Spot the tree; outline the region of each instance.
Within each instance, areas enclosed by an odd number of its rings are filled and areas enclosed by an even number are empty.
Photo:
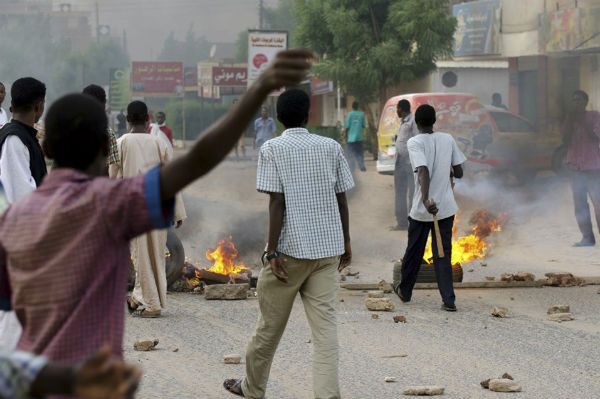
[[[197,37],[193,29],[193,25],[190,26],[183,41],[178,40],[172,31],[165,40],[163,47],[157,59],[167,61],[182,61],[185,66],[195,66],[199,62],[208,58],[210,54],[211,44],[204,36]]]
[[[451,56],[453,51],[453,35],[456,25],[455,19],[448,13],[448,0],[296,0],[294,11],[298,22],[296,36],[299,44],[311,48],[319,54],[320,60],[314,68],[317,75],[338,82],[344,91],[356,97],[363,107],[375,100],[381,108],[388,97],[388,89],[402,82],[415,80],[425,76],[435,69],[437,59]],[[377,152],[375,118],[370,108],[365,107],[369,122],[373,154]]]

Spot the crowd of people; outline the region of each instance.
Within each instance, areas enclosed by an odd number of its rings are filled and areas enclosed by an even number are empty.
[[[11,84],[11,117],[0,130],[0,205],[7,204],[0,218],[0,397],[17,398],[51,395],[94,399],[132,397],[142,376],[138,369],[122,362],[125,310],[133,317],[158,318],[166,305],[165,249],[167,228],[181,226],[186,217],[180,191],[218,165],[238,145],[247,126],[272,90],[299,85],[311,67],[312,52],[292,49],[281,54],[225,117],[210,127],[182,157],[173,158],[173,133],[165,124],[165,114],[157,113],[157,123],[150,124],[148,106],[139,100],[128,104],[125,117],[129,129],[110,130],[106,112],[106,94],[100,86],[90,85],[79,94],[65,95],[45,110],[45,84],[33,78],[21,78]],[[287,324],[296,296],[300,294],[313,337],[313,390],[316,398],[340,398],[336,309],[336,275],[353,261],[347,193],[355,184],[343,147],[338,142],[307,131],[311,98],[301,89],[287,89],[277,98],[277,118],[286,130],[275,138],[276,125],[264,107],[254,124],[258,157],[257,190],[269,196],[268,240],[258,281],[259,322],[246,350],[246,376],[224,380],[223,387],[234,396],[264,398],[274,355]],[[453,224],[458,209],[453,190],[453,179],[463,177],[464,156],[452,135],[435,130],[436,112],[431,105],[421,105],[413,113],[409,102],[400,100],[396,109],[400,122],[396,143],[396,213],[398,230],[408,230],[408,244],[392,287],[402,302],[410,302],[429,236],[432,231],[434,266],[444,311],[456,311],[451,265]],[[574,170],[572,179],[577,219],[584,237],[578,246],[594,245],[587,195],[591,197],[598,215],[600,204],[597,172],[600,168],[600,114],[586,111],[587,95],[579,90],[573,97],[575,111],[562,130],[568,147],[567,162]],[[352,163],[365,171],[362,146],[366,121],[356,102],[344,126]],[[134,291],[126,296],[130,261],[136,272]],[[35,125],[45,114],[45,134],[40,145]],[[4,86],[0,84],[0,107],[4,98]],[[53,163],[47,171],[46,158]]]

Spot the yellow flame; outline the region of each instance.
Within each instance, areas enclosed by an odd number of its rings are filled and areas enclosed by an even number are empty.
[[[248,269],[244,264],[236,264],[235,261],[238,256],[238,252],[234,244],[230,239],[220,241],[214,250],[209,249],[206,253],[206,258],[214,264],[208,269],[208,271],[225,275],[229,275],[242,273]]]

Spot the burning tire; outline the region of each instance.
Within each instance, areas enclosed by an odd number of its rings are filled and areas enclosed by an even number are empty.
[[[417,277],[417,283],[435,283],[437,282],[433,265],[431,265],[424,263],[421,267]],[[452,266],[453,282],[463,282],[463,270],[460,264],[456,264]],[[401,275],[401,261],[396,262],[394,269],[394,281],[400,281]]]
[[[165,265],[167,282],[167,287],[170,287],[173,283],[181,278],[185,261],[185,250],[180,240],[173,229],[169,229],[167,236],[167,249],[170,255],[166,259]]]

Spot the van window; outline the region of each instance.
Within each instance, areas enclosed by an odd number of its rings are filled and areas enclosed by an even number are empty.
[[[535,133],[534,127],[527,121],[509,113],[501,112],[490,112],[497,125],[500,132],[517,133]]]

